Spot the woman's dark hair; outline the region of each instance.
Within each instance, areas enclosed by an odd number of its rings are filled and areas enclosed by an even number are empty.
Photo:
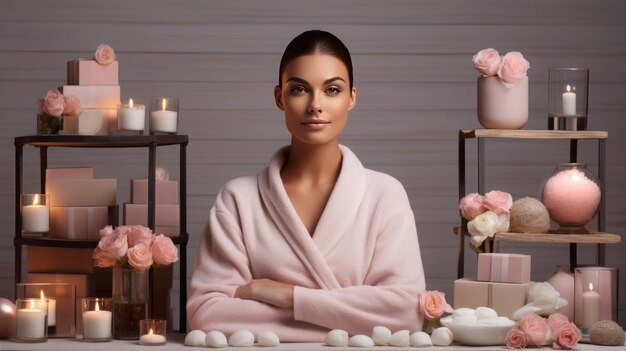
[[[316,54],[326,54],[335,57],[344,63],[348,71],[350,88],[353,86],[353,70],[350,52],[340,39],[328,32],[320,30],[311,30],[302,33],[293,39],[287,46],[283,54],[280,64],[278,85],[282,87],[281,77],[287,64],[301,56]]]

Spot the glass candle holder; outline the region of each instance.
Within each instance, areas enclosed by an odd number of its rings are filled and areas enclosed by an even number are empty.
[[[617,322],[618,286],[618,269],[610,267],[580,267],[575,269],[575,324],[581,328],[585,335],[594,323],[601,320],[612,320]]]
[[[42,194],[21,194],[21,219],[22,233],[26,234],[43,235],[49,232],[50,195]]]
[[[18,283],[16,287],[17,298],[30,298],[35,299],[37,304],[47,300],[48,322],[48,337],[74,337],[76,332],[75,311],[75,284],[71,283]]]
[[[589,233],[584,226],[594,217],[598,210],[602,196],[600,183],[597,177],[587,169],[586,165],[582,163],[565,163],[558,166],[549,178],[545,181],[541,191],[541,200],[546,207],[550,215],[550,218],[560,226],[555,232],[566,234],[570,233],[575,234],[584,234]]]
[[[48,300],[39,301],[36,299],[20,299],[22,298],[16,300],[16,329],[15,340],[23,342],[30,342],[34,343],[41,342],[46,342],[48,338],[47,314]]]
[[[112,310],[113,304],[111,298],[82,298],[83,341],[92,342],[106,342],[112,340]]]
[[[588,105],[589,68],[549,68],[549,96],[548,129],[555,130],[587,130]]]
[[[133,99],[129,99],[129,104],[117,104],[117,124],[119,135],[143,135],[145,127],[145,105],[141,104],[134,104]]]
[[[176,134],[178,131],[179,98],[168,98],[158,97],[152,99],[150,106],[150,134]]]
[[[139,343],[142,345],[148,345],[155,346],[164,345],[166,342],[166,320],[154,319],[145,319],[140,321],[140,338]]]

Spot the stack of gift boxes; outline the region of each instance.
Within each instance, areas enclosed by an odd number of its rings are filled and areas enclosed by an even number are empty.
[[[512,318],[515,311],[522,307],[526,304],[527,292],[530,286],[531,256],[518,254],[496,253],[483,253],[478,255],[477,279],[460,278],[454,282],[454,308],[475,308],[483,306],[492,308],[497,311],[498,315]]]
[[[118,61],[107,64],[101,64],[94,60],[77,59],[67,63],[67,84],[60,89],[65,96],[73,95],[80,100],[81,113],[77,116],[64,116],[63,123],[64,135],[100,135],[117,134],[117,119],[116,112],[117,106],[120,102],[120,88],[118,78]]]

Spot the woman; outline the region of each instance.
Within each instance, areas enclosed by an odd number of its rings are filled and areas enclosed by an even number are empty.
[[[255,333],[265,330],[274,331],[284,341],[322,341],[330,329],[341,328],[352,334],[369,334],[375,325],[386,326],[392,330],[421,328],[423,318],[417,313],[418,292],[425,290],[424,277],[414,220],[407,196],[401,184],[390,176],[364,168],[356,156],[338,140],[356,100],[350,54],[342,42],[331,33],[320,31],[307,31],[298,36],[287,46],[280,63],[279,82],[274,91],[276,106],[284,112],[286,126],[292,136],[290,145],[277,151],[267,168],[258,175],[231,180],[221,190],[211,211],[192,278],[187,307],[191,329],[220,330],[228,335],[239,329],[247,329]]]

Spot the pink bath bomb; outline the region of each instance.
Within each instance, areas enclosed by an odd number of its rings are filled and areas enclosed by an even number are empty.
[[[560,172],[551,177],[545,184],[542,195],[542,201],[546,207],[552,220],[562,225],[580,226],[589,222],[595,215],[599,206],[601,197],[601,192],[599,186],[582,172],[576,169],[569,169]]]
[[[0,339],[4,339],[9,338],[14,335],[15,328],[16,322],[15,318],[16,314],[16,308],[13,302],[7,299],[0,297]]]

